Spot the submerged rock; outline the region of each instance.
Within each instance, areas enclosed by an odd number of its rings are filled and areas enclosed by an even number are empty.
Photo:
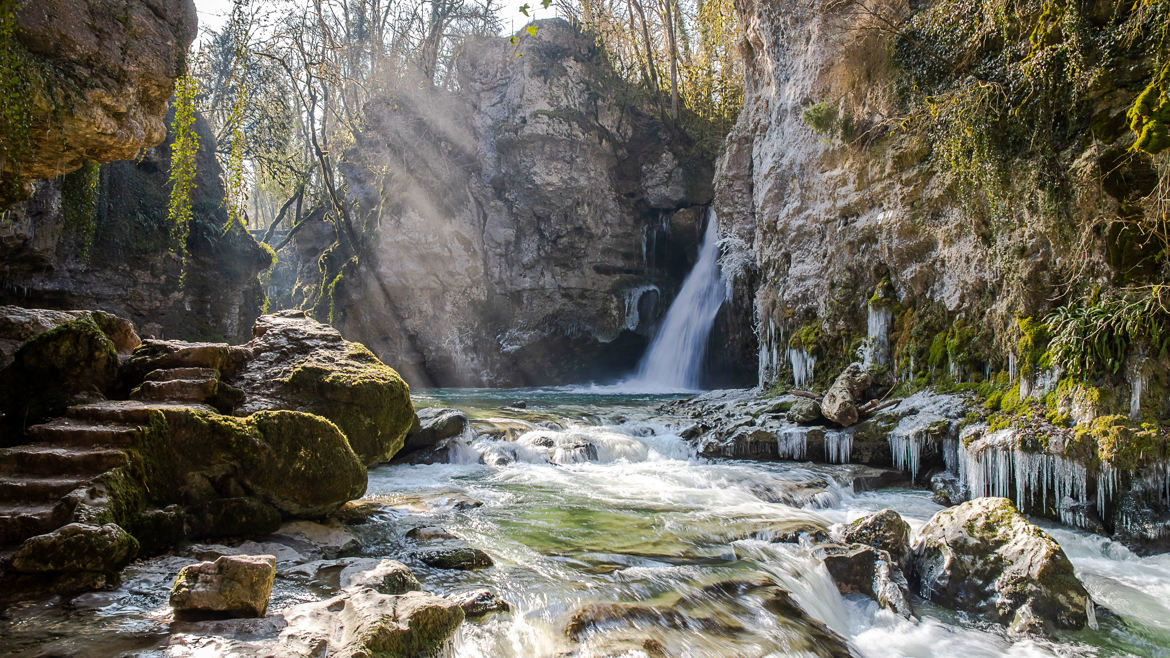
[[[448,442],[460,436],[469,429],[469,420],[466,414],[455,409],[437,408],[418,409],[414,422],[406,436],[402,450],[395,457],[395,462],[406,461],[410,463],[440,463],[448,461],[449,455]]]
[[[235,413],[246,414],[262,410],[289,409],[312,413],[328,419],[342,431],[364,466],[387,461],[400,450],[414,419],[414,412],[407,385],[395,371],[383,363],[361,344],[346,341],[336,329],[308,318],[302,311],[283,311],[258,318],[253,328],[253,340],[244,346],[250,355],[228,382],[244,391],[247,397]]]
[[[842,593],[857,592],[871,597],[882,606],[907,618],[913,615],[908,585],[905,577],[897,562],[887,551],[864,544],[841,545],[836,543],[819,546],[817,552],[821,555],[827,569]]]
[[[479,617],[492,612],[508,611],[511,606],[492,591],[487,589],[481,589],[448,595],[448,599],[453,601],[463,609],[467,618]]]
[[[938,512],[922,529],[912,549],[909,572],[910,580],[920,595],[940,605],[977,614],[988,620],[1028,630],[1036,618],[1056,627],[1079,629],[1087,623],[1086,610],[1092,603],[1084,587],[1076,577],[1071,563],[1057,542],[1044,531],[1026,520],[1006,498],[979,498]]]
[[[932,501],[940,505],[948,507],[962,502],[965,498],[962,484],[956,475],[947,471],[941,471],[931,476],[930,483],[933,494]]]
[[[910,553],[909,540],[910,526],[893,510],[888,508],[852,522],[845,530],[843,536],[846,542],[868,545],[888,552],[897,564],[902,564]]]
[[[419,551],[416,555],[418,559],[429,566],[441,569],[458,570],[472,570],[486,568],[493,566],[494,562],[488,554],[461,541],[453,541],[449,540],[441,545]]]
[[[196,617],[206,615],[234,617],[263,617],[266,611],[274,582],[276,558],[270,555],[251,556],[239,555],[218,557],[214,562],[204,562],[184,567],[178,574],[170,595],[170,603],[177,617]]]

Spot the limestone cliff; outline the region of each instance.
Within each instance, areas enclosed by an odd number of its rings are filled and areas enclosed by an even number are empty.
[[[67,309],[98,308],[132,320],[145,336],[199,340],[244,340],[264,301],[257,274],[272,261],[244,228],[230,223],[223,202],[224,193],[209,126],[201,118],[194,127],[200,138],[192,203],[194,219],[185,247],[174,243],[168,212],[170,141],[146,150],[138,160],[85,165],[81,170],[60,178],[36,182],[34,196],[7,209],[0,231],[0,300],[7,303]],[[182,251],[187,251],[188,263],[184,267]]]
[[[31,192],[26,185],[37,179],[53,178],[77,170],[87,161],[104,162],[134,158],[140,150],[160,143],[166,136],[164,117],[176,78],[185,70],[186,50],[196,35],[196,16],[193,0],[8,0],[0,5],[0,68],[6,69],[0,84],[4,108],[0,115],[0,207]]]
[[[375,232],[373,265],[386,290],[367,272],[345,268],[319,307],[333,322],[419,383],[513,385],[559,383],[607,377],[633,369],[652,329],[693,262],[711,194],[712,163],[673,125],[660,119],[647,98],[617,76],[593,38],[560,20],[539,21],[537,33],[517,48],[503,38],[482,38],[466,42],[457,65],[458,93],[404,82],[400,92],[367,106],[368,129],[346,156],[345,173],[361,216]],[[331,240],[305,231],[301,243]]]
[[[881,354],[875,358],[904,380],[948,372],[958,380],[980,379],[1001,369],[1015,377],[1028,355],[1017,348],[1020,318],[1041,318],[1052,308],[1077,301],[1090,290],[1119,290],[1167,280],[1167,261],[1157,256],[1158,241],[1141,226],[1157,225],[1157,209],[1148,207],[1164,161],[1135,148],[1124,117],[1155,67],[1155,45],[1116,49],[1109,40],[1127,30],[1140,35],[1142,16],[1129,16],[1127,3],[1098,3],[1091,8],[1063,10],[1062,19],[1087,35],[1076,47],[1095,60],[1075,61],[1093,74],[1066,84],[1045,59],[1063,36],[1037,41],[1032,26],[1048,21],[1037,2],[996,14],[998,3],[869,3],[802,0],[785,4],[745,0],[736,3],[743,28],[742,50],[746,60],[745,105],[718,164],[715,207],[723,226],[742,248],[738,288],[755,303],[747,309],[760,340],[760,381],[765,384],[828,383],[843,363],[863,357],[867,338]],[[1032,74],[1014,89],[1011,76],[1020,71]],[[999,89],[991,101],[984,89]]]

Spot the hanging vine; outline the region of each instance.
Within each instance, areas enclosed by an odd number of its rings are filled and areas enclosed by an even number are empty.
[[[196,83],[190,75],[184,75],[176,81],[171,128],[173,136],[169,180],[171,187],[168,210],[168,218],[171,228],[172,251],[180,253],[184,280],[187,267],[188,255],[187,245],[192,218],[192,192],[195,187],[196,157],[199,146],[199,135],[194,131]]]

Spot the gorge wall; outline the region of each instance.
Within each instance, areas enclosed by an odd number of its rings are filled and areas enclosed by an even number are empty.
[[[176,79],[184,71],[186,49],[195,36],[195,15],[192,1],[87,2],[19,2],[3,40],[3,56],[22,67],[5,82],[6,104],[5,127],[19,118],[22,129],[5,129],[0,177],[10,194],[0,195],[0,303],[59,309],[101,309],[132,320],[146,336],[218,340],[244,340],[264,301],[257,276],[272,260],[243,228],[228,221],[213,134],[202,119],[194,127],[200,138],[192,203],[194,220],[185,244],[175,243],[168,211],[171,137],[167,107]],[[18,93],[28,96],[8,103]]]
[[[661,119],[648,98],[618,77],[593,37],[560,20],[538,21],[536,34],[515,47],[506,38],[481,38],[465,44],[457,65],[457,92],[403,83],[400,92],[366,107],[370,127],[347,154],[344,171],[361,216],[375,231],[373,271],[346,269],[330,284],[331,296],[319,305],[345,333],[395,364],[412,383],[455,385],[555,384],[612,378],[634,368],[655,326],[694,260],[711,196],[712,162],[676,126]],[[307,231],[300,248],[318,239],[317,250],[329,243],[327,230],[314,238]],[[301,258],[316,270],[316,249]]]
[[[1095,61],[1092,79],[1077,82],[1075,99],[1061,106],[1064,88],[1051,70],[1025,68],[1049,42],[1036,43],[1032,27],[1048,25],[1038,2],[996,14],[997,3],[863,3],[807,0],[781,4],[743,0],[736,3],[742,27],[746,74],[745,106],[720,158],[716,180],[715,210],[740,251],[737,290],[747,299],[760,346],[760,383],[787,386],[816,358],[811,374],[822,386],[859,353],[875,326],[892,374],[903,380],[948,373],[965,382],[1002,370],[1016,377],[1028,357],[1018,346],[1023,318],[1036,318],[1091,291],[1143,290],[1170,277],[1156,241],[1132,227],[1157,224],[1157,211],[1149,206],[1159,174],[1165,181],[1165,158],[1137,150],[1125,116],[1154,73],[1153,94],[1157,94],[1157,45],[1115,54],[1105,44],[1143,17],[1126,15],[1128,5],[1109,3],[1061,16],[1070,39],[1074,22]],[[1042,149],[1001,107],[988,110],[970,98],[983,88],[1007,89],[1015,66],[1030,73],[1035,96],[1021,100],[1020,117],[1041,97],[1048,121],[1033,128],[1048,141]],[[1159,357],[1159,349],[1134,345],[1131,358]],[[1166,382],[1163,362],[1155,376]],[[986,119],[998,110],[1007,119]]]

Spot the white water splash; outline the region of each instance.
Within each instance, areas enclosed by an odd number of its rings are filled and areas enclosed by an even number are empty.
[[[660,392],[681,392],[698,390],[701,385],[702,366],[706,355],[708,339],[717,314],[725,299],[725,288],[720,276],[718,265],[719,235],[716,216],[713,210],[709,214],[707,226],[695,266],[685,280],[677,298],[672,303],[661,327],[640,363],[637,376],[621,385],[624,389]]]

